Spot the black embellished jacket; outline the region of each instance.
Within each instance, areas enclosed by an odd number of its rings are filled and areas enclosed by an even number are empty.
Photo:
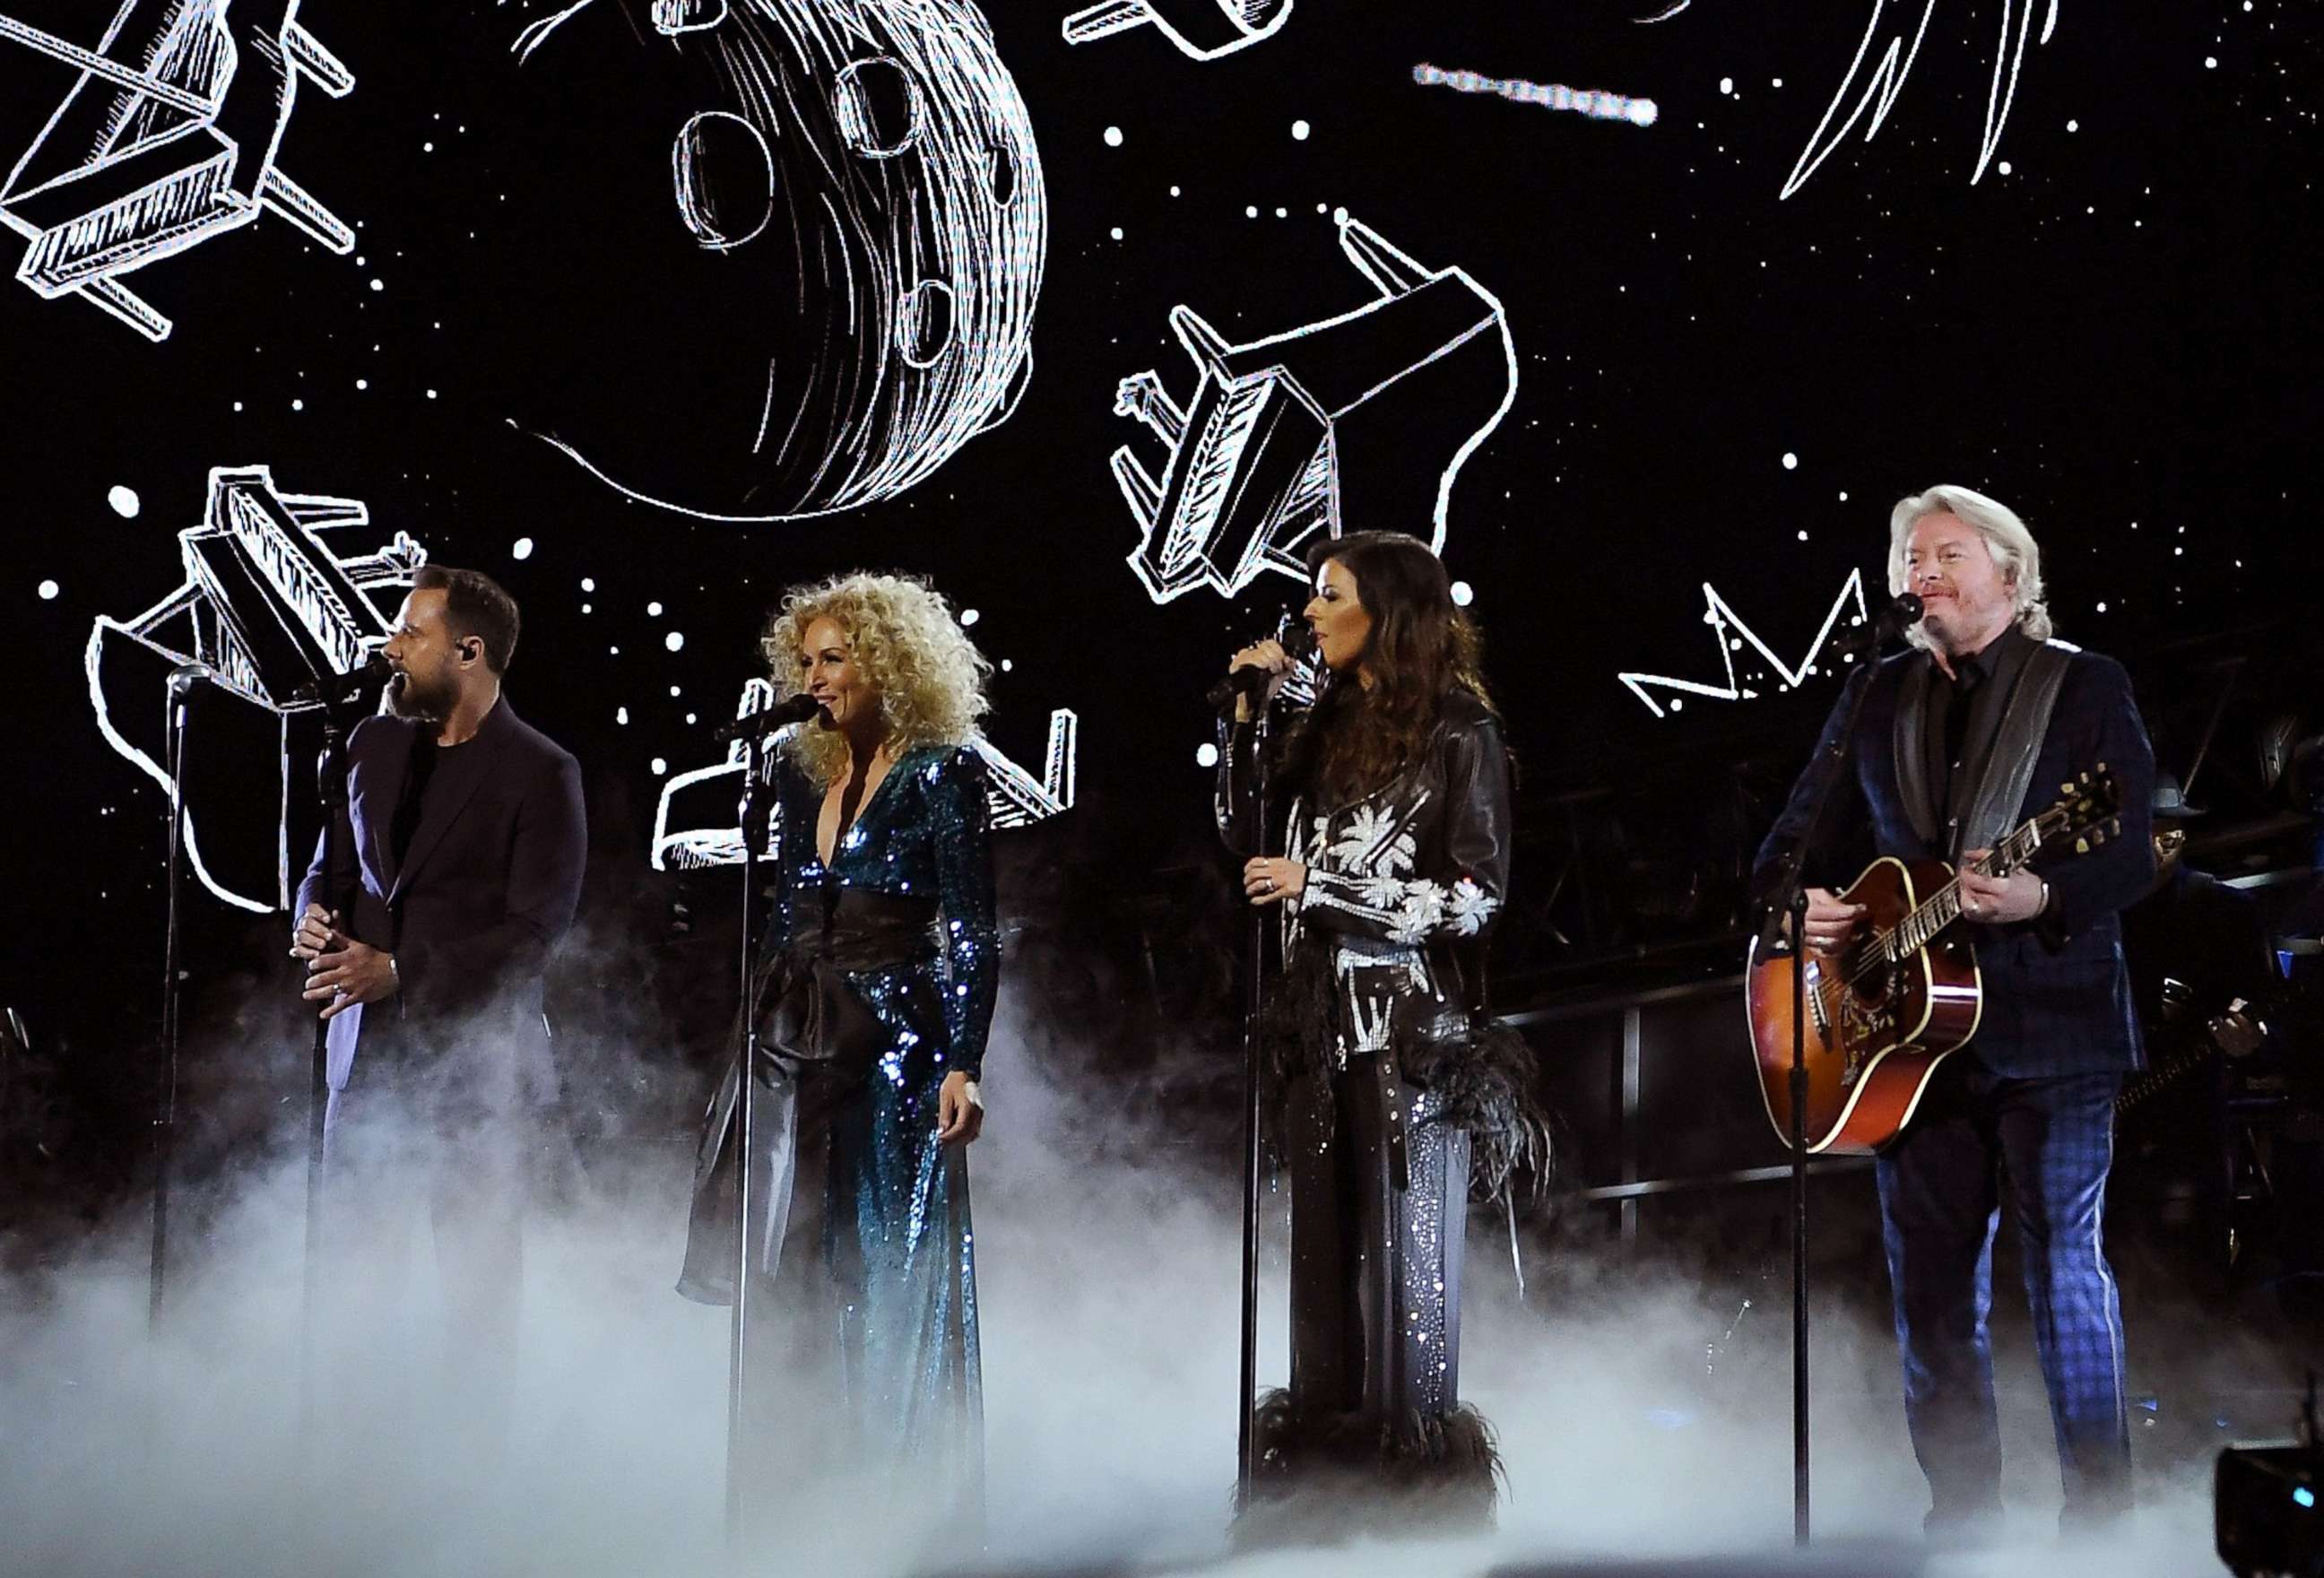
[[[1453,692],[1420,760],[1387,786],[1342,806],[1323,806],[1305,784],[1280,784],[1282,852],[1307,867],[1304,893],[1280,906],[1286,1007],[1276,1059],[1281,1073],[1342,1071],[1352,1057],[1388,1053],[1412,1082],[1445,1091],[1447,1121],[1470,1130],[1480,1144],[1480,1173],[1531,1149],[1530,1060],[1516,1033],[1493,1027],[1485,1002],[1484,948],[1508,893],[1512,828],[1510,767],[1498,717],[1466,690]],[[1222,836],[1245,855],[1260,851],[1248,806],[1255,729],[1224,724],[1215,810]]]

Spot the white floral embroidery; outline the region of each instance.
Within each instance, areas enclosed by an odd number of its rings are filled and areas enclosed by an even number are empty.
[[[1443,922],[1446,891],[1436,883],[1417,879],[1404,885],[1402,901],[1388,921],[1388,935],[1399,943],[1416,944],[1424,940]]]
[[[1447,907],[1450,926],[1456,934],[1466,937],[1477,935],[1498,909],[1499,901],[1465,875],[1452,888]]]
[[[1388,910],[1397,906],[1404,896],[1405,882],[1393,875],[1376,874],[1360,881],[1360,889],[1367,904],[1382,910]]]
[[[1349,872],[1389,874],[1411,872],[1416,861],[1416,838],[1407,826],[1398,831],[1398,817],[1389,807],[1368,802],[1350,808],[1345,824],[1329,848],[1332,864]]]

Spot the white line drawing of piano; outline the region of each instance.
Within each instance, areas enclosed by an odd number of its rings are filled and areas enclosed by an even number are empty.
[[[312,755],[295,750],[294,720],[319,706],[298,693],[319,676],[354,672],[387,640],[389,625],[367,595],[374,589],[404,587],[427,558],[425,548],[398,531],[374,552],[339,556],[323,534],[370,525],[366,504],[348,498],[278,493],[268,466],[214,467],[201,523],[178,533],[186,580],[152,607],[128,620],[96,619],[84,661],[98,729],[112,748],[168,791],[167,715],[171,671],[191,664],[206,668],[215,690],[189,730],[186,849],[198,881],[223,902],[261,913],[286,907],[309,854],[294,830],[314,827]]]
[[[1120,381],[1113,411],[1139,420],[1169,447],[1158,477],[1128,444],[1115,450],[1111,467],[1142,539],[1129,561],[1153,602],[1165,603],[1204,585],[1231,597],[1269,568],[1304,580],[1303,548],[1313,537],[1379,527],[1429,534],[1432,549],[1443,549],[1452,484],[1462,466],[1499,425],[1514,402],[1519,370],[1502,302],[1461,267],[1431,268],[1395,247],[1370,227],[1345,217],[1338,222],[1341,249],[1375,291],[1371,300],[1339,315],[1242,345],[1233,344],[1185,304],[1173,308],[1169,322],[1199,375],[1194,393],[1182,407],[1150,369]]]
[[[650,854],[650,863],[657,871],[681,871],[742,863],[743,852],[739,817],[742,774],[746,771],[752,743],[747,737],[730,741],[724,761],[673,775],[661,789]],[[969,742],[986,764],[991,826],[996,831],[1021,828],[1071,809],[1076,799],[1078,717],[1071,709],[1058,708],[1051,713],[1043,775],[1038,780],[978,734]],[[755,678],[744,683],[734,715],[739,721],[772,706],[776,698],[770,681]],[[798,724],[770,731],[779,736]]]
[[[170,335],[172,321],[122,283],[124,274],[276,213],[329,251],[345,256],[355,246],[354,231],[281,170],[276,161],[302,78],[336,99],[354,88],[354,75],[296,21],[297,0],[120,0],[100,36],[85,45],[0,13],[0,46],[11,44],[78,71],[51,115],[0,183],[0,222],[28,239],[16,278],[44,300],[78,295],[157,343]],[[0,91],[27,92],[41,69],[26,57],[0,51]]]
[[[1199,62],[1209,62],[1269,39],[1289,20],[1294,0],[1104,0],[1067,15],[1061,29],[1068,44],[1083,44],[1128,30],[1151,25],[1185,56]]]

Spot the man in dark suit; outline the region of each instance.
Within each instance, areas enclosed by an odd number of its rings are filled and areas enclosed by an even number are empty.
[[[2063,1473],[2066,1527],[2101,1524],[2129,1506],[2129,1451],[2118,1295],[2100,1241],[2115,1094],[2143,1056],[2121,942],[2120,911],[2142,895],[2154,873],[2146,818],[2154,764],[2126,674],[2115,661],[2050,641],[2037,547],[2022,521],[2002,504],[1963,487],[1939,487],[1901,502],[1892,516],[1890,587],[1923,598],[1913,651],[1851,679],[1870,688],[1853,738],[1839,742],[1846,702],[1827,723],[1819,759],[1843,744],[1842,776],[1803,872],[1809,883],[1846,882],[1875,855],[1972,863],[2080,773],[2105,765],[2119,786],[2120,836],[1999,879],[1964,871],[1960,886],[1982,975],[1983,1015],[1970,1045],[1942,1063],[1904,1132],[1877,1158],[1877,1174],[1911,1435],[1932,1494],[1925,1527],[1939,1540],[1979,1539],[1998,1526],[2001,1466],[1987,1329],[1993,1238],[2005,1175]],[[1814,885],[1805,918],[1808,946],[1835,953],[1858,931],[1864,910]],[[1812,771],[1760,849],[1757,872],[1766,882],[1807,831]]]
[[[329,1023],[326,1157],[337,1204],[330,1232],[345,1241],[396,1231],[381,1223],[411,1194],[428,1199],[456,1355],[490,1388],[505,1387],[521,1286],[521,1144],[527,1116],[555,1093],[540,994],[546,961],[575,915],[586,854],[583,798],[575,758],[517,717],[501,688],[519,636],[519,610],[504,590],[478,571],[427,566],[418,572],[383,653],[392,667],[384,715],[364,720],[348,739],[350,820],[340,831],[337,876],[327,885],[322,843],[302,885],[291,952],[309,967],[304,996]],[[344,916],[327,905],[332,893],[349,905]]]

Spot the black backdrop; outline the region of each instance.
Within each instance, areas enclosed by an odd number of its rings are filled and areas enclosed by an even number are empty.
[[[1080,802],[1068,836],[1114,858],[1198,835],[1207,801],[1199,694],[1230,643],[1300,593],[1272,576],[1231,604],[1204,589],[1157,606],[1124,564],[1138,537],[1105,466],[1113,446],[1157,447],[1111,404],[1119,379],[1152,366],[1183,400],[1193,377],[1166,321],[1179,301],[1244,340],[1358,307],[1368,289],[1340,255],[1329,211],[1343,208],[1428,264],[1462,266],[1504,302],[1521,370],[1514,405],[1454,486],[1445,557],[1476,595],[1516,742],[1536,778],[1600,771],[1695,733],[1805,737],[1830,693],[1696,704],[1658,721],[1615,678],[1625,669],[1717,680],[1701,587],[1709,581],[1786,660],[1799,657],[1850,569],[1877,579],[1887,504],[1937,479],[1981,486],[2018,506],[2043,538],[2061,634],[2124,653],[2235,619],[2294,615],[2312,597],[2314,474],[2319,13],[2277,1],[2121,8],[2063,0],[2050,41],[2030,44],[1993,167],[1971,185],[2002,5],[1944,1],[1879,136],[1849,141],[1787,201],[1777,195],[1857,50],[1871,0],[1699,0],[1655,25],[1644,2],[1489,0],[1429,7],[1303,0],[1279,34],[1231,57],[1198,63],[1145,29],[1070,49],[1057,4],[998,0],[986,10],[1038,144],[1051,225],[1029,384],[1016,412],[902,495],[844,515],[752,524],[709,523],[624,499],[508,420],[545,365],[526,346],[586,344],[608,287],[678,223],[667,192],[637,188],[597,153],[626,139],[667,147],[667,106],[624,94],[655,38],[642,4],[593,0],[520,69],[511,40],[550,8],[309,0],[300,18],[356,75],[344,100],[303,89],[280,163],[357,231],[356,257],[333,257],[274,215],[127,277],[177,328],[157,346],[83,303],[0,287],[11,754],[0,824],[9,895],[1,995],[80,1059],[124,1059],[152,1006],[160,955],[161,797],[97,735],[81,667],[92,619],[133,614],[179,581],[175,532],[197,522],[209,467],[264,463],[285,491],[353,496],[444,561],[489,569],[521,598],[528,633],[511,686],[521,709],[584,760],[600,861],[638,881],[659,776],[712,760],[684,718],[728,713],[765,608],[785,584],[858,565],[925,572],[979,619],[975,635],[1000,660],[994,742],[1037,771],[1050,707],[1081,715]],[[1650,127],[1415,82],[1417,63],[1654,98]],[[0,42],[0,153],[34,138],[73,71]],[[612,374],[581,392],[643,441],[688,411]],[[98,5],[12,0],[10,14],[74,38],[99,31]],[[197,896],[196,927],[242,936],[253,922]],[[676,280],[638,311],[686,300]]]

